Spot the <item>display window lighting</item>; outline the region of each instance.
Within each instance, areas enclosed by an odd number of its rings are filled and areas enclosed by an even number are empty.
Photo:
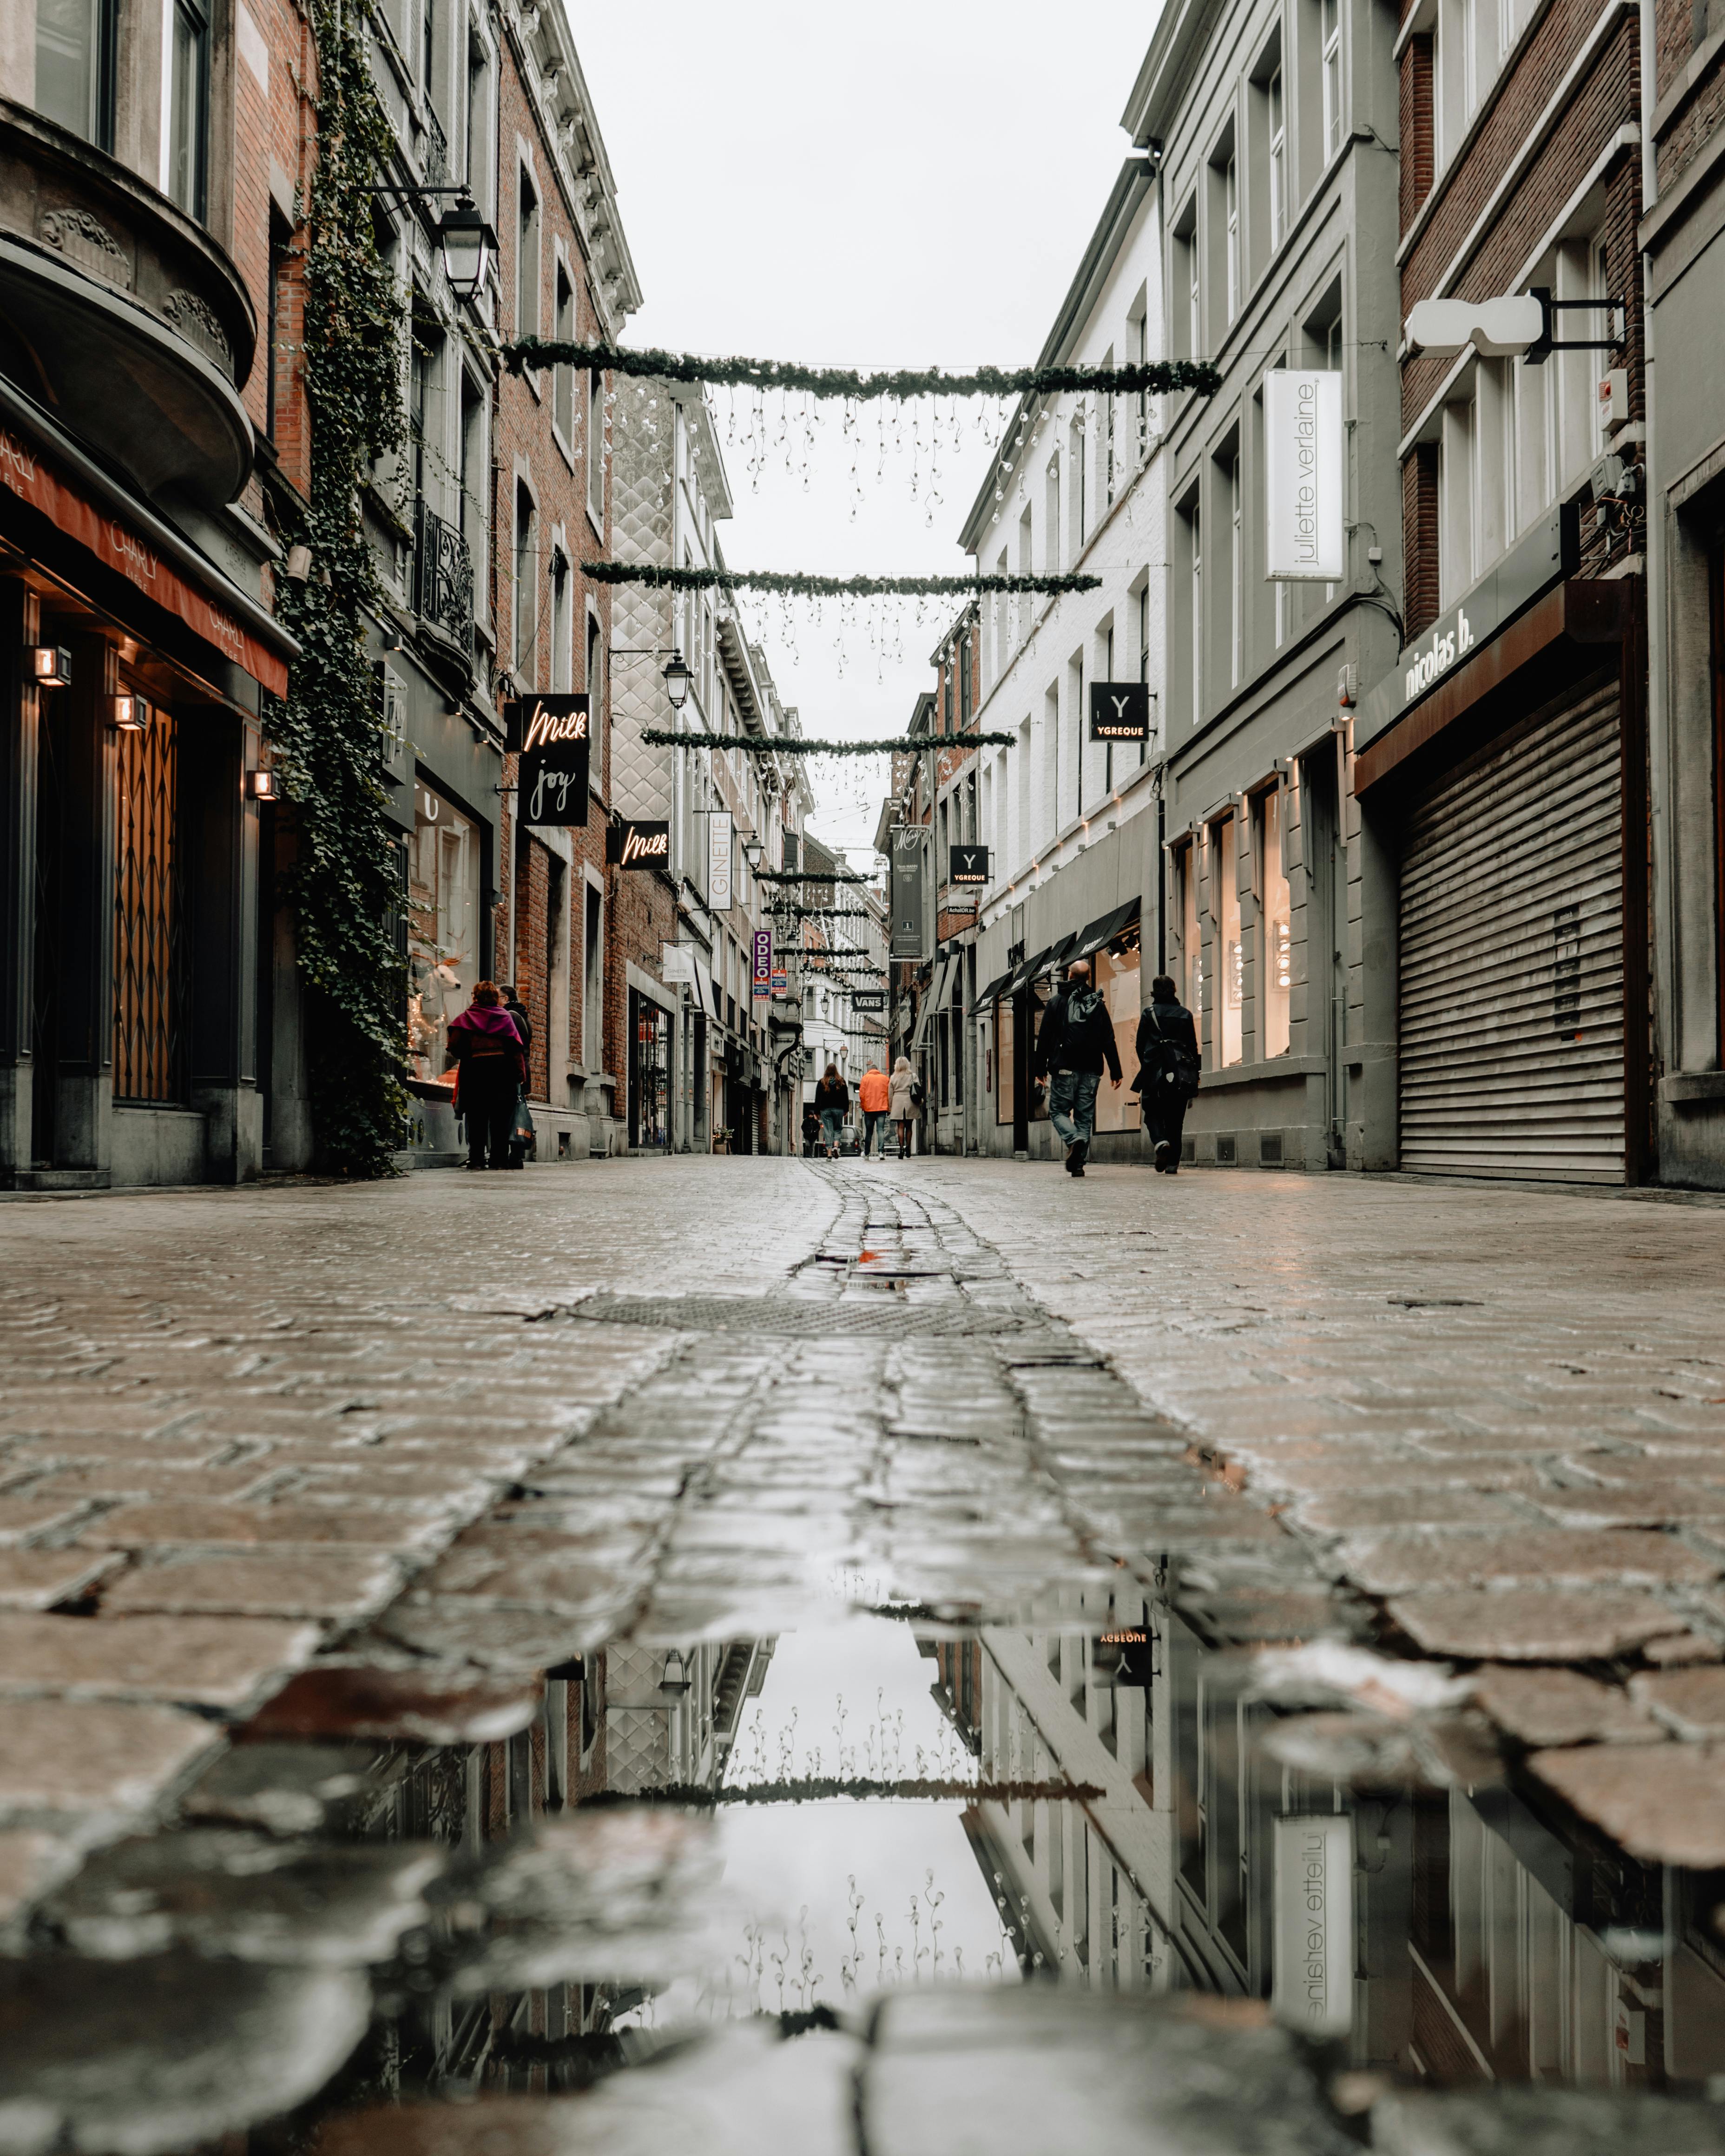
[[[121,691],[111,699],[110,716],[112,725],[120,732],[141,733],[148,731],[152,717],[152,707],[145,698],[131,691]]]
[[[44,645],[26,648],[25,657],[27,676],[39,688],[58,688],[69,685],[71,678],[71,660],[69,650],[64,647]]]

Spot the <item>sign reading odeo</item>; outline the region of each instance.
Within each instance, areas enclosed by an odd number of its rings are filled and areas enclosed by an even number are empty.
[[[1280,1817],[1274,1821],[1274,1901],[1272,2009],[1277,2020],[1314,2037],[1337,2036],[1350,2030],[1354,2015],[1353,1823],[1350,1814]]]
[[[551,695],[513,701],[505,706],[506,747],[520,756],[517,779],[520,820],[524,825],[576,827],[586,824],[589,788],[590,747],[589,698],[583,693]]]
[[[1266,578],[1275,581],[1341,581],[1345,572],[1344,516],[1345,467],[1341,373],[1337,371],[1281,369],[1264,376],[1266,460]]]

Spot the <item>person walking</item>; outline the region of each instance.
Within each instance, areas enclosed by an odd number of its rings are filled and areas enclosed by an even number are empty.
[[[528,1075],[523,1083],[518,1101],[525,1100],[531,1081],[531,1050],[534,1030],[527,1009],[520,999],[515,983],[500,984],[501,1004],[514,1020],[521,1039]],[[525,1169],[528,1141],[512,1127],[507,1165],[512,1169]],[[517,1115],[513,1123],[518,1127],[523,1120]]]
[[[900,1159],[910,1158],[911,1123],[917,1112],[917,1081],[908,1056],[900,1054],[887,1083],[889,1117],[896,1125]]]
[[[821,1119],[825,1157],[829,1159],[835,1158],[850,1107],[850,1091],[835,1063],[829,1062],[815,1090],[814,1103]]]
[[[466,1121],[470,1170],[507,1169],[515,1111],[526,1072],[524,1047],[516,1022],[501,1005],[501,992],[494,983],[486,979],[475,984],[470,1007],[449,1022],[447,1045],[456,1070],[455,1106]]]
[[[1045,1009],[1035,1042],[1032,1075],[1047,1074],[1049,1113],[1053,1127],[1067,1148],[1065,1168],[1070,1175],[1082,1177],[1093,1132],[1095,1103],[1105,1063],[1117,1091],[1122,1083],[1122,1071],[1112,1024],[1103,996],[1092,988],[1090,962],[1081,958],[1069,967],[1065,983]]]
[[[1160,973],[1152,980],[1152,1000],[1141,1014],[1136,1040],[1139,1068],[1134,1087],[1139,1093],[1144,1125],[1152,1139],[1155,1170],[1171,1175],[1178,1173],[1182,1148],[1182,1128],[1187,1107],[1198,1087],[1201,1063],[1193,1014],[1179,1002],[1173,977]]]
[[[822,1136],[822,1125],[819,1113],[811,1100],[803,1112],[801,1127],[804,1146],[804,1158],[812,1158]]]
[[[864,1121],[861,1151],[864,1158],[869,1158],[878,1134],[883,1156],[885,1140],[884,1131],[890,1105],[890,1082],[886,1074],[872,1059],[859,1085],[859,1101]]]

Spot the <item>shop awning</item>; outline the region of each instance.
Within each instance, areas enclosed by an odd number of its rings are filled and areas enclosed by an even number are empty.
[[[1136,896],[1119,907],[1089,924],[1080,932],[1068,957],[1073,960],[1091,956],[1120,935],[1137,919],[1141,901]]]
[[[911,1053],[920,1053],[935,1013],[944,1005],[954,959],[948,957],[939,960],[937,965],[930,991],[921,1006],[911,1043]]]
[[[1017,968],[1010,968],[988,983],[978,993],[976,1001],[978,1008],[998,999],[1014,978]]]

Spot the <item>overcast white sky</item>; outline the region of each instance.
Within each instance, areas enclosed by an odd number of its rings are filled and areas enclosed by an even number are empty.
[[[618,183],[624,224],[647,300],[624,333],[629,344],[864,367],[1031,363],[1038,353],[1129,144],[1118,121],[1157,16],[1153,0],[1081,0],[1054,11],[1019,0],[870,0],[869,6],[809,6],[806,0],[678,0],[622,8],[565,0]],[[754,491],[741,445],[726,453],[737,515],[721,539],[731,566],[847,573],[957,572],[966,566],[956,536],[987,466],[980,435],[943,481],[932,528],[904,454],[877,484],[872,419],[867,439],[866,497],[852,521],[852,459],[835,415],[823,425],[808,471],[768,468]],[[879,660],[860,623],[841,662],[832,611],[823,628],[799,602],[795,654],[787,647],[778,603],[754,603],[750,617],[783,695],[814,737],[875,737],[902,732],[917,694],[932,682],[927,660],[956,605],[902,621],[901,658]],[[885,759],[818,764],[817,833],[867,855],[887,778]],[[716,397],[722,443],[728,405]]]

